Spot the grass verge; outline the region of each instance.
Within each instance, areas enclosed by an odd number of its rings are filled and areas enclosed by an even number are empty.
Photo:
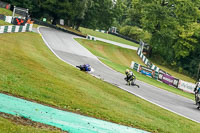
[[[199,124],[177,115],[152,104],[122,90],[112,85],[95,78],[88,74],[80,71],[77,69],[61,61],[48,49],[39,35],[31,32],[29,33],[20,33],[4,34],[0,35],[0,40],[1,44],[0,51],[0,91],[23,97],[27,99],[50,105],[62,109],[109,121],[153,132],[166,133],[172,133],[176,132],[181,133],[191,133],[198,132],[200,128]]]
[[[142,65],[144,65],[144,64],[138,55],[136,51],[123,48],[99,41],[94,41],[83,39],[75,39],[95,55],[102,58],[99,58],[101,61],[110,67],[122,73],[124,73],[124,70],[130,66],[131,61],[134,61]],[[173,87],[172,87],[160,82],[148,77],[136,72],[137,71],[133,71],[135,75],[136,75],[138,80],[140,80],[157,87],[160,88],[161,88],[179,95],[186,97],[190,99],[194,99],[194,95],[193,94],[189,94]],[[177,75],[178,78],[183,78],[178,76],[180,75]]]
[[[2,26],[13,25],[2,20],[0,20],[0,26]]]
[[[2,14],[6,16],[12,16],[12,11],[4,8],[0,8],[0,14]]]
[[[57,25],[59,27],[66,29],[68,31],[70,31],[77,34],[81,35],[86,36],[86,34],[84,34],[79,31],[67,26]]]
[[[31,121],[28,121],[24,119],[18,117],[14,117],[10,115],[0,113],[0,132],[3,133],[59,133],[63,131],[59,131],[59,130],[52,127],[41,124],[36,123]]]
[[[101,38],[117,42],[124,44],[130,45],[135,47],[139,47],[139,45],[135,43],[124,39],[113,35],[100,32],[85,28],[81,27],[79,28],[80,30],[83,34],[87,34]]]

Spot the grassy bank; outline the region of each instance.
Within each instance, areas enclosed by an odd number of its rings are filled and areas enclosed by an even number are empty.
[[[4,34],[0,35],[0,40],[1,44],[0,51],[0,92],[7,92],[11,94],[21,96],[29,100],[32,100],[66,110],[86,115],[105,120],[146,130],[152,132],[159,132],[172,133],[176,132],[183,133],[198,132],[200,128],[199,124],[196,123],[156,106],[118,88],[93,77],[87,73],[81,72],[73,67],[59,60],[46,46],[39,35],[35,33],[15,33],[11,34]]]
[[[124,73],[124,70],[130,66],[131,61],[134,61],[140,64],[145,65],[137,54],[136,51],[123,48],[105,43],[104,42],[87,40],[83,39],[76,39],[78,42],[84,46],[94,54],[99,57],[101,57],[100,60],[112,68],[122,73]],[[151,78],[145,76],[141,74],[134,71],[133,71],[137,78],[138,79],[145,82],[155,86],[169,91],[183,96],[192,99],[194,99],[194,96],[191,94],[186,93],[182,91],[167,85],[163,83],[157,81]],[[176,76],[179,78],[185,80],[185,79],[183,76],[179,75]],[[176,72],[171,71],[171,73],[176,74]],[[164,70],[167,69],[166,67]]]
[[[6,16],[12,16],[12,11],[4,8],[0,8],[0,14],[2,14]]]
[[[13,25],[2,20],[0,20],[0,26],[2,26]]]
[[[49,129],[47,129],[41,125],[33,124],[35,126],[30,126],[31,124],[29,120],[29,122],[25,122],[23,119],[17,120],[17,117],[13,118],[12,120],[7,118],[0,117],[0,132],[3,133],[60,133],[61,131]]]
[[[100,32],[85,28],[81,27],[79,28],[80,30],[83,34],[87,34],[101,38],[117,42],[124,44],[131,45],[132,46],[139,47],[139,45],[135,43],[124,39],[113,35]]]

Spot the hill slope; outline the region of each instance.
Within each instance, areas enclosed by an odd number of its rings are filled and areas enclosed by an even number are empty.
[[[0,35],[0,40],[1,44],[0,51],[0,91],[23,97],[26,99],[35,101],[62,109],[110,121],[142,129],[153,132],[198,132],[200,129],[199,124],[191,121],[158,107],[107,83],[95,78],[88,74],[80,71],[56,58],[56,56],[48,49],[39,35],[35,33],[15,33],[11,34],[6,34]]]

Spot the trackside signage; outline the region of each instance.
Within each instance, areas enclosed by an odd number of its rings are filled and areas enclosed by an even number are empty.
[[[167,84],[170,85],[171,85],[177,88],[179,83],[179,79],[178,79],[166,74],[159,73],[158,79],[162,81],[162,82]]]
[[[168,75],[164,74],[163,73],[162,82],[163,82],[169,85],[173,85],[173,82],[174,78]]]
[[[178,88],[182,90],[190,93],[194,93],[194,89],[196,85],[192,83],[187,82],[185,81],[179,80]]]
[[[140,66],[139,71],[141,73],[148,76],[153,77],[154,75],[154,70],[148,68],[143,66]]]

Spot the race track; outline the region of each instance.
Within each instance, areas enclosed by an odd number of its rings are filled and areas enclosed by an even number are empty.
[[[92,55],[89,51],[74,40],[73,38],[78,36],[69,34],[64,32],[49,28],[41,27],[39,30],[50,49],[60,58],[66,62],[75,66],[77,65],[84,64],[89,64],[93,67],[95,71],[93,75],[100,78],[105,81],[117,86],[121,88],[150,102],[168,110],[175,113],[180,115],[197,122],[200,123],[200,110],[197,110],[195,104],[194,106],[194,101],[178,95],[172,93],[158,88],[145,83],[140,81],[136,81],[138,82],[136,83],[140,85],[140,88],[135,87],[131,86],[126,86],[125,83],[124,79],[125,75],[110,69],[110,68],[106,66],[98,60],[96,56]]]

